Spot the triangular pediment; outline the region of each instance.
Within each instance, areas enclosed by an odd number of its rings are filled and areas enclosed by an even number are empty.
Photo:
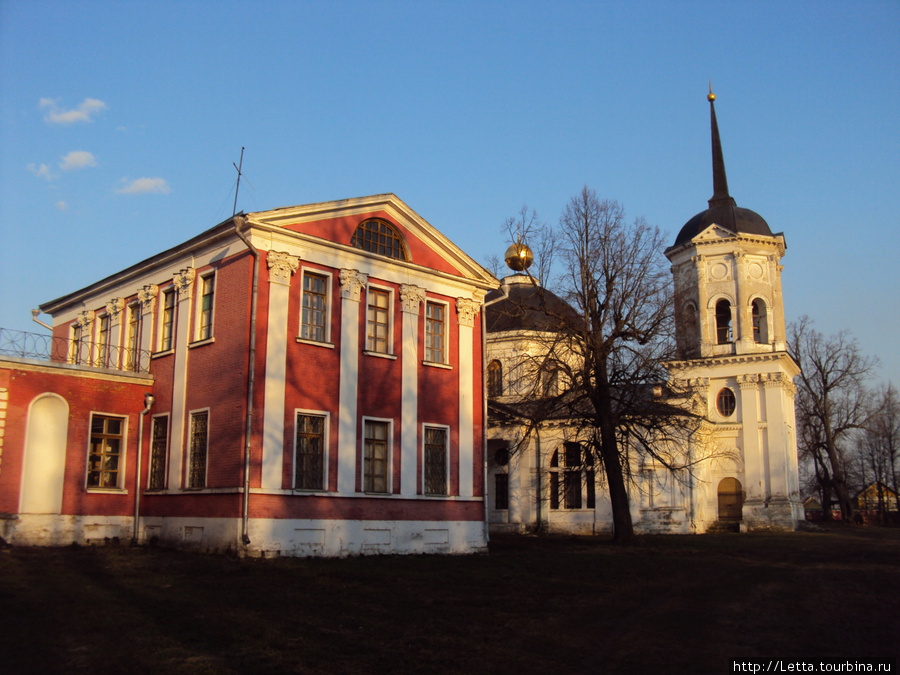
[[[246,214],[250,224],[277,228],[329,241],[342,246],[350,246],[351,237],[359,223],[369,218],[382,218],[399,227],[409,248],[410,264],[428,267],[494,287],[499,283],[489,272],[393,193],[290,207]]]
[[[696,242],[703,242],[716,241],[734,237],[735,233],[724,227],[715,223],[712,223],[707,227],[696,235],[691,241]]]

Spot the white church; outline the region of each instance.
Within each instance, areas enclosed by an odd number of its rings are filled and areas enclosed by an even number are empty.
[[[781,261],[786,249],[784,235],[772,232],[761,215],[737,205],[729,194],[712,92],[710,96],[713,180],[714,192],[708,208],[687,221],[665,254],[673,265],[677,358],[664,364],[669,375],[666,391],[691,391],[691,406],[703,419],[696,431],[685,435],[683,453],[692,459],[692,468],[679,476],[635,451],[631,460],[630,505],[636,532],[687,533],[765,529],[794,530],[803,516],[799,490],[793,379],[800,369],[787,351],[781,282]],[[526,432],[524,420],[533,392],[560,385],[554,380],[523,390],[518,382],[523,362],[542,350],[551,331],[529,275],[515,274],[503,278],[501,288],[488,294],[485,302],[487,382],[489,417],[487,457],[488,522],[492,531],[596,533],[612,532],[612,515],[600,462],[583,449],[572,421],[551,415]],[[544,289],[544,302],[566,304]]]

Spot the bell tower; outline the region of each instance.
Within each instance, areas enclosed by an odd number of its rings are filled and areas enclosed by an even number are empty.
[[[708,201],[708,209],[694,216],[682,227],[673,245],[664,252],[671,262],[675,288],[676,341],[679,360],[666,364],[673,381],[683,380],[704,397],[711,429],[704,452],[711,457],[704,475],[699,517],[707,526],[728,521],[743,529],[770,527],[794,529],[801,514],[796,445],[793,378],[800,370],[787,352],[780,263],[786,249],[784,234],[773,234],[765,220],[755,212],[738,206],[729,193],[714,104],[715,95],[709,90],[714,195]]]

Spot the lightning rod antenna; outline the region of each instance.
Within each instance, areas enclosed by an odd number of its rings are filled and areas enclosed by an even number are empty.
[[[242,161],[245,148],[242,146],[239,163],[238,165],[233,164],[237,171],[238,175],[236,187],[234,204],[233,211],[233,218],[236,213],[236,206],[237,202],[240,183],[241,178],[242,174],[241,167],[242,169]]]

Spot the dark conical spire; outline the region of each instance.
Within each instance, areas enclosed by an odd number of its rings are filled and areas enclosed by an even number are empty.
[[[735,205],[734,200],[729,194],[722,150],[714,106],[715,96],[712,92],[711,83],[708,98],[710,105],[711,127],[712,158],[714,195],[709,201],[709,207],[720,205]]]

